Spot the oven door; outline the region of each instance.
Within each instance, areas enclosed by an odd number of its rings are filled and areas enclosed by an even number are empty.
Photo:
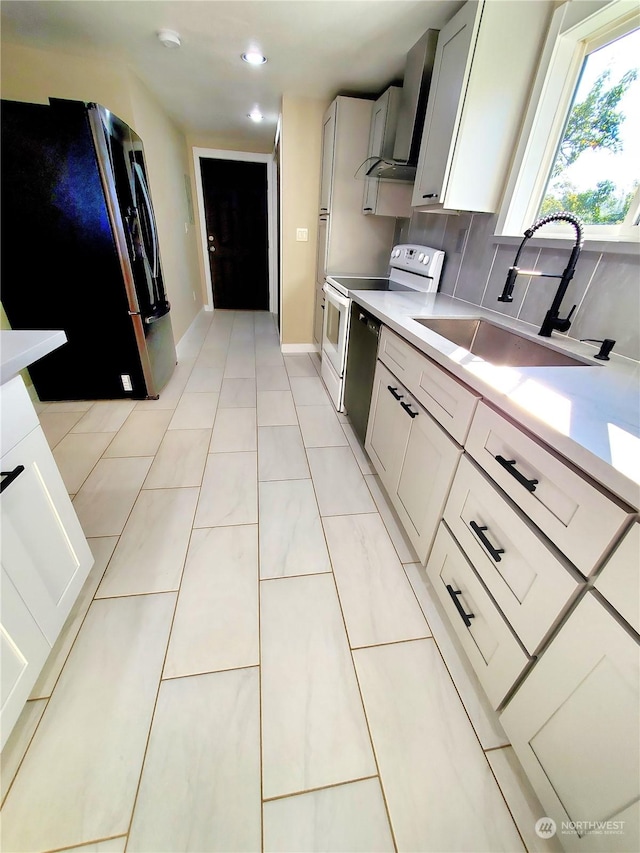
[[[323,324],[322,347],[322,357],[328,359],[338,377],[342,378],[345,368],[348,333],[350,299],[342,295],[326,282],[323,287],[325,295],[325,306]]]

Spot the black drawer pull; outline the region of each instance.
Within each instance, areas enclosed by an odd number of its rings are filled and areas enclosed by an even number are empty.
[[[401,400],[403,397],[403,395],[397,393],[397,387],[387,386],[393,397],[397,400]]]
[[[522,485],[530,492],[534,492],[536,487],[539,482],[537,479],[528,479],[520,472],[515,468],[516,460],[507,460],[502,456],[498,454],[495,458],[498,463],[506,470]]]
[[[421,197],[426,198],[437,198],[439,194],[435,193],[427,193],[429,194],[425,194]]]
[[[0,493],[2,493],[11,483],[17,479],[17,478],[25,469],[23,465],[17,465],[12,471],[8,472],[0,472],[0,473],[4,478],[0,484]]]
[[[454,590],[450,583],[445,586],[454,604],[466,627],[471,627],[471,620],[476,616],[472,613],[467,614],[457,597],[462,594],[461,590]]]
[[[366,207],[362,209],[364,210],[362,211],[367,212],[371,212],[373,209],[370,207]]]
[[[418,416],[419,412],[415,412],[410,408],[410,404],[409,404],[402,402],[401,407],[409,414],[412,419]]]
[[[501,557],[500,555],[504,553],[504,549],[496,549],[490,542],[483,532],[489,529],[485,526],[478,525],[475,521],[471,520],[469,524],[472,529],[495,562],[501,562]]]

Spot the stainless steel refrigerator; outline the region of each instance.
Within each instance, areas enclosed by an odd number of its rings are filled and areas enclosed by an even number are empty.
[[[156,398],[172,374],[176,361],[169,306],[163,281],[157,230],[149,191],[142,142],[132,129],[102,106],[50,98],[49,106],[2,100],[1,106],[2,302],[12,329],[64,329],[69,342],[30,367],[30,375],[41,400]]]

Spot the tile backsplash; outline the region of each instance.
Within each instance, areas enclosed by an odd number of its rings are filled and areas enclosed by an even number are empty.
[[[491,214],[469,213],[450,215],[415,213],[410,219],[397,219],[395,242],[412,242],[443,249],[446,256],[440,288],[441,292],[519,319],[536,327],[540,326],[558,285],[558,279],[518,277],[511,304],[498,302],[496,297],[501,293],[509,266],[513,263],[518,246],[493,243],[496,216]],[[612,338],[616,340],[615,353],[640,361],[640,271],[638,255],[583,250],[579,257],[574,276],[563,302],[561,316],[565,316],[573,304],[577,305],[568,335],[574,338]],[[570,249],[540,248],[530,245],[523,250],[520,262],[521,267],[559,273],[566,267]]]

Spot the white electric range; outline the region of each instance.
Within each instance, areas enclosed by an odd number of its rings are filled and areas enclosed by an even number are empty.
[[[434,293],[438,289],[445,252],[428,247],[414,244],[400,244],[392,249],[390,257],[390,271],[388,275],[375,277],[331,275],[327,276],[323,289],[325,296],[322,342],[322,362],[321,375],[337,411],[343,411],[344,385],[346,369],[350,319],[351,295],[352,291],[373,290],[379,291],[408,290]]]

